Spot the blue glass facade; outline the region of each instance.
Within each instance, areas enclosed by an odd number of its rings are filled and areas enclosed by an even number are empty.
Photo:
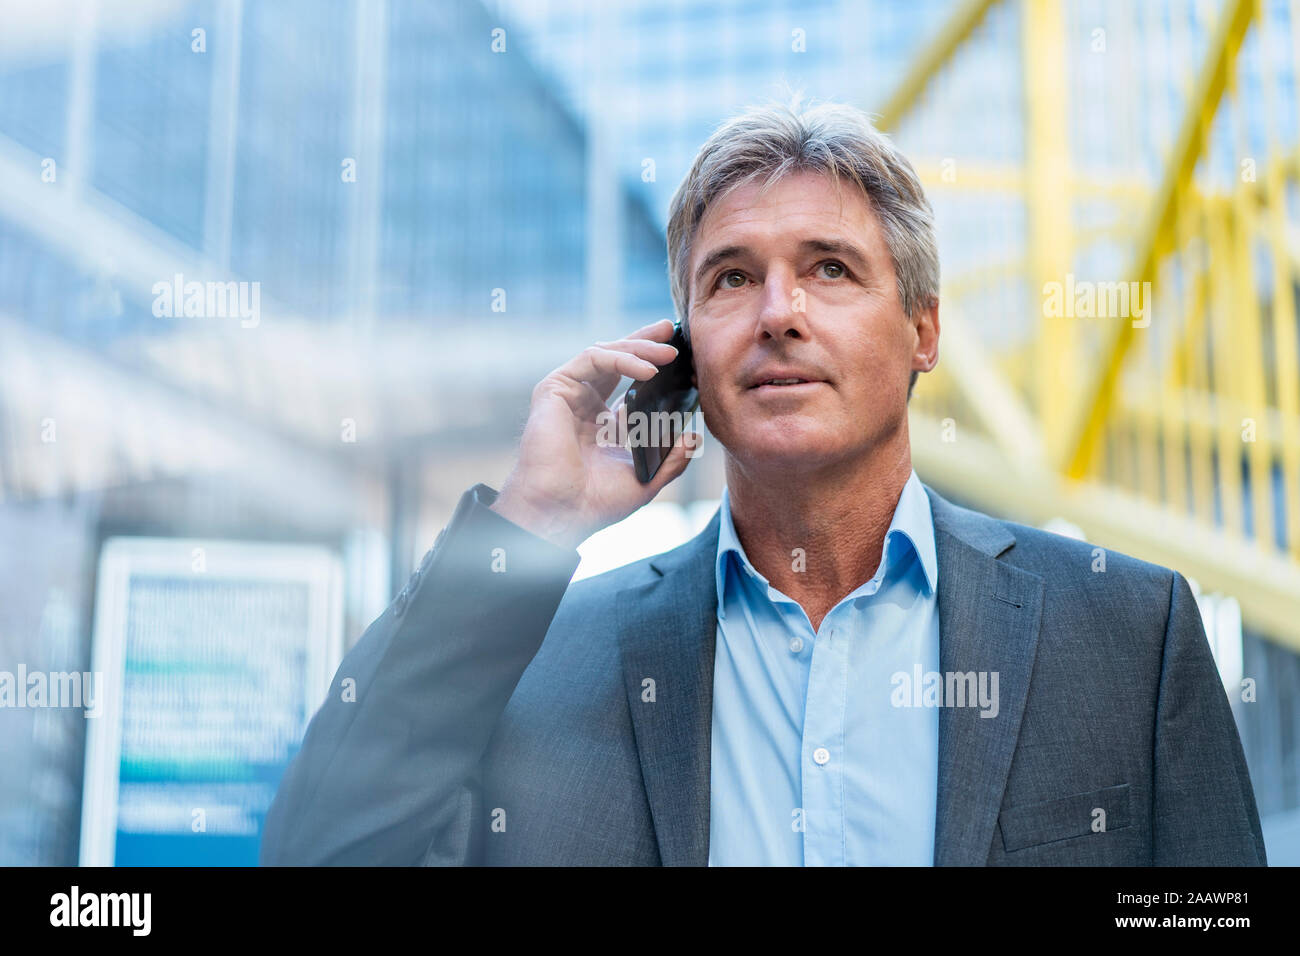
[[[226,277],[261,282],[264,295],[300,316],[325,321],[346,320],[357,311],[422,322],[507,321],[513,315],[581,325],[585,285],[587,136],[583,125],[517,44],[498,54],[491,49],[494,22],[477,3],[395,0],[385,5],[387,31],[369,48],[357,37],[358,5],[352,0],[239,5],[194,2],[146,29],[120,34],[102,23],[89,52],[85,118],[77,157],[69,157],[77,65],[72,47],[0,65],[0,141],[32,176],[31,189],[61,190],[74,174],[130,229],[142,224],[145,242],[159,230]],[[95,314],[95,303],[68,290],[99,280],[102,266],[68,257],[14,220],[0,220],[0,305],[28,321],[79,339],[126,332],[163,333],[140,294],[127,289],[121,313]],[[622,242],[624,308],[669,314],[661,234],[639,195],[627,193],[619,235],[597,241]],[[57,182],[42,185],[36,161],[48,157],[56,162]],[[507,292],[507,314],[493,312],[493,289]],[[228,84],[222,69],[231,62],[236,76]],[[170,275],[136,277],[147,285]]]

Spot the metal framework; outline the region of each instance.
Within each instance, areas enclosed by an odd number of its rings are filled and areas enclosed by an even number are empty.
[[[1300,2],[1283,11],[1263,0],[1183,0],[1096,8],[1058,0],[964,0],[879,112],[882,126],[900,138],[940,209],[940,229],[962,220],[963,203],[990,196],[1019,210],[1011,251],[962,257],[964,267],[944,277],[942,363],[917,390],[911,414],[914,458],[929,480],[969,501],[1031,522],[1061,516],[1082,527],[1091,541],[1170,566],[1240,600],[1244,623],[1272,640],[1300,650],[1300,351],[1296,300],[1300,277]],[[1018,71],[1019,157],[1012,163],[933,134],[973,70],[989,63],[992,51]],[[1017,288],[1025,333],[995,344],[990,330],[1009,324],[993,293],[1008,283]],[[1096,291],[1089,311],[1050,306],[1054,294]],[[1098,127],[1123,145],[1117,161],[1099,141]]]

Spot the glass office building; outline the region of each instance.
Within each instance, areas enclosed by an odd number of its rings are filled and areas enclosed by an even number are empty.
[[[92,21],[62,26],[19,16],[0,52],[0,460],[0,522],[8,554],[0,569],[0,668],[88,669],[95,593],[94,555],[110,535],[205,533],[227,538],[322,542],[348,562],[348,641],[354,639],[431,541],[447,504],[420,492],[425,465],[450,468],[459,483],[463,453],[504,462],[536,368],[516,369],[569,346],[543,347],[589,328],[588,269],[609,263],[611,327],[624,315],[670,316],[661,232],[638,191],[614,190],[615,232],[598,235],[588,212],[590,149],[585,123],[514,38],[494,44],[498,21],[476,2],[210,2],[124,4],[102,0]],[[0,863],[75,862],[85,722],[55,710],[0,713]],[[257,284],[263,313],[259,329],[157,314],[156,286],[183,282]],[[473,373],[443,343],[491,341]],[[445,379],[448,393],[415,393],[406,383]],[[392,404],[370,407],[374,391],[393,388]],[[467,420],[458,436],[440,437],[450,418]],[[509,417],[491,405],[496,391],[508,392]],[[348,445],[347,423],[356,420],[362,439]]]

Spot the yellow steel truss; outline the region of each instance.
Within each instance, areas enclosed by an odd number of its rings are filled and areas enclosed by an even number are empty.
[[[1033,522],[1060,515],[1083,527],[1090,540],[1172,566],[1240,600],[1244,622],[1273,639],[1300,650],[1300,342],[1296,303],[1300,276],[1300,2],[1291,3],[1286,34],[1272,3],[1259,0],[1181,0],[1107,8],[1112,21],[1093,25],[1093,6],[1059,0],[963,0],[878,113],[883,127],[896,134],[939,203],[986,200],[1014,204],[1023,223],[1018,246],[963,259],[963,268],[945,276],[940,312],[944,330],[939,371],[918,386],[911,413],[914,458],[928,480],[976,503]],[[909,147],[908,135],[941,118],[966,52],[990,42],[1018,65],[1021,142],[1015,162],[950,145],[935,155]],[[1109,62],[1133,87],[1120,89],[1120,107],[1143,120],[1154,172],[1091,161],[1081,116],[1099,110],[1100,92],[1079,83],[1088,42],[1105,50],[1107,27],[1129,44]],[[1177,97],[1163,138],[1152,132],[1160,116],[1141,114],[1162,92],[1150,85],[1155,68],[1132,58],[1166,49]],[[1085,286],[1096,289],[1096,313],[1062,311],[1051,304]],[[994,20],[1017,26],[1016,42],[996,33]],[[1117,135],[1136,136],[1135,127],[1104,116]],[[1022,334],[994,340],[1018,321]]]

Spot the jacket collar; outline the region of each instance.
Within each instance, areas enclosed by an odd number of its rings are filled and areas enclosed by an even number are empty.
[[[1016,543],[1008,526],[986,515],[953,505],[924,484],[932,510],[939,581],[940,667],[942,672],[998,672],[1000,698],[997,718],[981,718],[979,708],[942,708],[939,723],[938,795],[934,863],[938,865],[981,865],[986,862],[1027,696],[1042,608],[1043,580],[998,558]],[[704,865],[708,864],[713,671],[717,620],[716,563],[721,512],[716,512],[706,528],[687,543],[650,561],[657,578],[620,593],[618,619],[625,682],[644,781],[664,865]]]
[[[906,564],[909,554],[915,555],[920,574],[917,582],[933,593],[937,585],[937,561],[931,503],[921,482],[913,469],[902,489],[897,505],[883,540],[878,573],[883,577],[892,573],[901,564]],[[747,570],[766,588],[770,583],[751,564],[733,523],[728,490],[724,487],[718,511],[719,519],[715,567],[716,594],[718,618],[725,619],[726,582],[734,567]]]

